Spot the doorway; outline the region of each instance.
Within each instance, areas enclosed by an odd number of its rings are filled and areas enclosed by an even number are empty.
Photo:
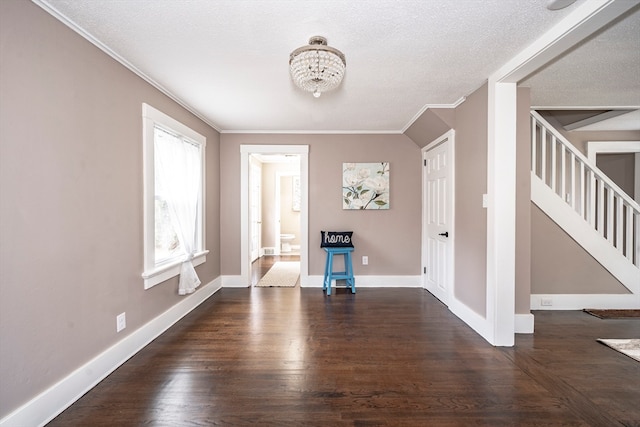
[[[251,158],[249,183],[250,187],[250,201],[249,206],[251,227],[250,225],[250,254],[252,263],[258,259],[262,254],[262,179],[262,164],[252,156]]]
[[[300,247],[300,156],[296,154],[252,154],[250,158],[251,168],[260,171],[260,177],[252,179],[261,182],[260,191],[258,195],[251,194],[250,213],[252,230],[259,228],[261,235],[251,234],[251,285],[256,286],[265,275],[274,267],[282,275],[284,270],[289,274],[299,275]],[[257,186],[251,184],[252,190]],[[270,279],[266,283],[270,283],[274,280]]]
[[[422,243],[423,287],[448,306],[453,295],[454,279],[454,188],[454,131],[451,130],[422,149],[423,172],[422,177],[422,199],[423,205],[422,212]]]
[[[252,156],[297,156],[299,175],[299,236],[298,240],[299,244],[300,274],[300,286],[308,285],[308,146],[304,145],[241,145],[241,255],[241,281],[251,287],[252,280],[251,273],[252,253],[251,249],[256,247],[252,235],[253,224],[259,216],[262,230],[262,237],[269,235],[275,236],[275,231],[267,233],[264,229],[272,222],[265,217],[264,209],[260,215],[251,214],[251,188],[250,181]],[[275,240],[272,246],[263,241],[261,250],[265,251],[272,247],[275,255],[280,253],[282,241],[277,248]],[[282,233],[278,232],[278,239]],[[261,182],[264,188],[265,182]]]

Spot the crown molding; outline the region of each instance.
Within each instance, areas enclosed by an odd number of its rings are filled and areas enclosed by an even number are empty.
[[[453,103],[451,104],[427,104],[422,107],[410,120],[399,132],[400,133],[404,134],[407,130],[410,127],[429,109],[453,109],[457,107],[461,104],[466,100],[466,96],[463,96]]]
[[[396,135],[403,134],[403,131],[393,130],[383,130],[379,131],[363,130],[221,130],[220,134],[285,134],[324,135],[364,135],[368,134],[375,135]]]

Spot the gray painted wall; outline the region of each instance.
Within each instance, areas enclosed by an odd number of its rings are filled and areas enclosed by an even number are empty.
[[[481,316],[486,316],[487,211],[482,206],[482,195],[487,192],[487,156],[488,90],[486,85],[467,97],[466,101],[456,108],[456,115],[455,192],[455,297]]]
[[[532,257],[531,265],[532,269],[531,280],[532,294],[626,294],[628,290],[542,211],[532,202],[531,206],[532,222]]]
[[[220,276],[219,245],[219,134],[30,1],[0,1],[1,70],[0,77],[0,337],[0,418],[5,416],[132,332],[185,298],[177,295],[177,280],[173,279],[145,291],[141,274],[143,269],[142,138],[142,102],[148,103],[206,136],[206,202],[206,246],[211,251],[206,263],[196,268],[204,285]],[[117,334],[115,328],[116,315],[123,312],[127,314],[127,329]]]
[[[607,154],[603,153],[596,156],[596,164],[598,168],[604,172],[607,176],[633,199],[636,191],[635,175],[636,173],[635,168],[636,158],[636,153],[615,153]]]
[[[224,202],[220,218],[224,226],[221,232],[222,244],[225,249],[221,254],[222,271],[224,275],[240,275],[240,169],[240,144],[265,145],[293,144],[309,146],[309,275],[323,275],[325,255],[320,246],[320,230],[354,230],[354,270],[356,275],[420,275],[420,257],[421,247],[420,235],[421,225],[421,150],[405,135],[329,135],[221,134],[221,179],[225,184],[220,191]],[[390,210],[342,210],[342,162],[377,162],[390,161]],[[369,256],[369,265],[363,266],[359,261],[362,255]]]

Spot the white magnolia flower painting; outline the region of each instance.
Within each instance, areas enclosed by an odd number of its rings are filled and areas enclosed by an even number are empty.
[[[358,209],[389,209],[389,162],[380,162],[378,163],[343,163],[343,209],[351,210]]]

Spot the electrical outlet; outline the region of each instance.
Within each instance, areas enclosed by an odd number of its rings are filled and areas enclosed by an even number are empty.
[[[542,305],[540,306],[551,306],[553,305],[552,300],[551,298],[541,298],[540,304]]]
[[[116,331],[119,332],[126,328],[126,313],[123,312],[116,317]]]
[[[368,256],[362,256],[362,265],[368,265]]]

